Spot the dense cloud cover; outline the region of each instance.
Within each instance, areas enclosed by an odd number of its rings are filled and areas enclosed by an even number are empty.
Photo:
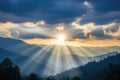
[[[119,6],[120,0],[1,0],[0,3],[0,36],[23,39],[42,38],[54,38],[56,33],[59,32],[64,32],[70,35],[70,37],[74,38],[87,39],[111,39],[115,38],[116,39],[120,39],[120,4]]]
[[[38,21],[43,20],[50,24],[63,23],[69,23],[75,20],[75,18],[82,17],[82,21],[80,22],[84,23],[93,22],[97,24],[104,24],[109,23],[113,21],[115,21],[119,22],[120,20],[120,4],[119,6],[120,0],[86,0],[1,0],[0,3],[0,21],[3,22],[11,21],[14,22],[25,22],[30,21],[34,22]]]

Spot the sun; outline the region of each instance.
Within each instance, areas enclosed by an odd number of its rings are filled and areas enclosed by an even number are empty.
[[[66,38],[65,34],[58,34],[56,38],[58,41],[63,42],[67,39]]]

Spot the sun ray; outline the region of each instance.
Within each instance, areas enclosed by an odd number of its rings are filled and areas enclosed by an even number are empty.
[[[48,63],[47,65],[46,63],[46,67],[44,68],[46,68],[43,72],[43,74],[50,74],[52,70],[53,75],[54,74],[55,74],[57,68],[56,63],[58,56],[57,58],[57,53],[59,53],[58,48],[59,47],[54,46],[54,47],[49,60]],[[54,69],[51,68],[55,67],[54,68]]]
[[[44,58],[43,56],[45,52],[45,50],[49,48],[50,47],[46,46],[42,48],[42,50],[39,49],[35,52],[37,53],[32,54],[28,60],[27,58],[27,62],[26,60],[22,65],[22,69],[21,70],[23,71],[29,67],[30,67],[31,64],[35,61],[36,62],[39,57],[39,59]],[[41,55],[41,56],[40,57],[40,55]]]
[[[63,48],[65,56],[65,57],[67,60],[67,62],[69,66],[69,68],[72,68],[76,66],[77,65],[72,56],[72,54],[68,48],[68,46],[64,46],[64,50]]]
[[[69,49],[73,54],[74,55],[78,58],[74,58],[73,56],[73,58],[78,64],[79,62],[78,66],[82,64],[86,64],[89,60],[89,58],[85,55],[87,55],[86,52],[85,52],[82,50],[78,48],[74,47],[69,47]]]

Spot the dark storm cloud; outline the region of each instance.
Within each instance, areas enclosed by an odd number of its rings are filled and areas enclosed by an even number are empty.
[[[120,14],[119,16],[120,12],[119,10],[118,12],[114,12],[104,13],[93,12],[88,14],[87,15],[82,17],[81,23],[84,24],[91,22],[93,22],[98,25],[109,24],[107,23],[115,22],[119,23],[120,21]]]
[[[114,21],[119,22],[120,22],[120,7],[119,3],[120,5],[120,0],[87,0],[92,6],[92,10],[94,11],[90,12],[87,12],[89,13],[85,15],[87,16],[84,16],[82,21],[80,21],[84,24],[90,22],[94,22],[96,24],[106,24]]]
[[[120,11],[120,0],[89,0],[87,1],[91,1],[90,2],[93,6],[95,11],[104,12],[118,11]]]
[[[120,27],[120,26],[113,26],[115,27],[110,27],[106,28],[106,32],[113,32],[113,33],[118,31]]]
[[[119,6],[120,0],[86,0],[86,3],[92,4],[90,5],[93,7],[89,8],[89,6],[84,4],[85,0],[1,0],[0,3],[0,21],[3,22],[9,21],[16,22],[21,22],[30,21],[34,22],[42,20],[44,20],[48,23],[50,24],[55,23],[69,23],[73,21],[74,21],[74,19],[78,17],[82,17],[82,21],[80,22],[84,23],[93,22],[97,24],[104,24],[112,22],[115,20],[119,22],[120,20],[120,4]],[[92,12],[91,13],[91,8],[94,11]]]
[[[44,7],[48,8],[48,6],[52,6],[54,4],[50,4],[52,3],[44,0],[35,0],[37,1],[31,0],[12,0],[14,1],[8,0],[2,0],[0,3],[0,10],[7,13],[11,13],[19,16],[27,16],[28,14],[28,13],[32,12],[37,9],[40,8],[44,8]]]
[[[104,36],[104,31],[101,29],[95,29],[97,30],[93,30],[92,33],[93,36],[102,37]]]
[[[31,18],[33,19],[32,21],[44,20],[48,22],[49,23],[56,23],[65,22],[65,23],[73,21],[73,20],[75,17],[79,17],[83,15],[86,11],[85,6],[84,7],[83,2],[79,3],[77,3],[71,0],[11,0],[13,1],[9,0],[2,0],[0,3],[0,12],[5,13],[11,15],[11,14],[14,15],[14,18],[12,21],[16,22],[19,21],[17,22],[22,22],[26,20],[27,21],[31,21],[30,17]],[[8,18],[5,17],[1,17],[1,19],[0,20],[3,21],[11,20],[11,19],[8,19],[12,17],[10,16],[6,17]],[[25,18],[25,20],[23,19],[21,19],[21,21],[17,19],[19,17]],[[13,20],[16,19],[18,20],[16,21],[17,20]]]

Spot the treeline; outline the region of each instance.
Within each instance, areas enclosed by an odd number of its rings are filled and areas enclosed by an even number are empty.
[[[114,64],[116,65],[110,64],[109,64],[108,68],[102,71],[97,77],[98,78],[94,80],[120,80],[120,64]]]
[[[19,67],[15,65],[13,65],[12,61],[8,58],[4,59],[0,64],[0,80],[59,80],[54,77],[52,77],[42,78],[37,76],[36,74],[32,73],[28,76],[24,77],[21,76],[21,73]],[[95,75],[94,78],[95,76],[94,80],[120,80],[120,64],[109,64],[109,66],[107,68],[102,71],[101,72],[101,73]],[[76,76],[72,78],[68,77],[61,79],[64,80],[83,80],[79,77],[81,76]],[[91,80],[90,78],[89,80]]]
[[[36,74],[32,73],[28,76],[24,77],[22,77],[20,71],[19,67],[15,65],[15,67],[12,62],[9,58],[7,58],[3,60],[0,64],[0,80],[40,80],[38,76]]]

